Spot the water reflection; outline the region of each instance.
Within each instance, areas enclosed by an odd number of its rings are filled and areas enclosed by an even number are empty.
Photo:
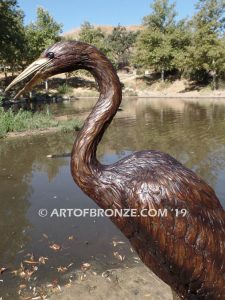
[[[94,261],[100,270],[122,264],[113,255],[114,247],[111,240],[123,240],[126,244],[120,244],[120,252],[127,257],[122,265],[131,265],[133,254],[128,243],[109,220],[105,218],[42,218],[38,216],[38,209],[45,208],[50,211],[55,208],[91,208],[96,206],[73,182],[70,173],[69,158],[48,159],[45,155],[70,152],[74,138],[73,134],[58,134],[34,136],[0,141],[0,233],[1,237],[0,248],[0,262],[12,270],[17,268],[27,253],[33,253],[36,257],[45,256],[49,258],[48,264],[41,266],[37,273],[37,282],[51,281],[56,278],[63,280],[62,276],[56,272],[58,266],[63,266],[73,263],[73,269],[79,268],[81,263],[87,261]],[[195,101],[176,99],[136,99],[132,98],[123,100],[122,111],[118,112],[112,124],[106,133],[98,150],[98,156],[101,161],[107,164],[114,162],[131,152],[146,149],[156,149],[169,153],[180,161],[203,177],[215,190],[221,201],[225,207],[225,192],[223,187],[225,178],[225,107],[224,103],[207,100]],[[82,119],[86,117],[96,100],[92,99],[85,99],[72,102],[56,104],[49,106],[53,113],[57,115],[74,115]],[[6,272],[4,276],[3,293],[5,299],[16,299],[16,295],[20,281]],[[53,251],[48,247],[54,242],[60,244],[62,248],[59,253]],[[74,236],[73,241],[68,238]]]

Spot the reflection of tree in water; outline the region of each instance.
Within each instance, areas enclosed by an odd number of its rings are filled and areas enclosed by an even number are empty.
[[[68,165],[68,161],[65,159],[52,160],[45,157],[50,153],[62,153],[71,150],[73,139],[73,135],[60,135],[62,136],[57,135],[48,135],[31,138],[25,138],[1,141],[0,152],[0,175],[1,179],[0,186],[1,193],[0,202],[0,234],[1,238],[0,249],[0,259],[2,263],[5,262],[8,264],[13,263],[16,257],[16,253],[20,251],[29,240],[27,229],[29,229],[31,225],[26,217],[27,211],[30,205],[28,199],[32,191],[31,186],[32,172],[38,170],[48,173],[49,180],[52,180],[58,173],[61,166]],[[67,143],[69,139],[71,143]],[[61,140],[58,141],[59,136]]]
[[[29,188],[29,176],[26,176],[31,173],[31,158],[27,156],[26,152],[23,149],[21,153],[20,143],[1,142],[0,153],[1,194],[0,201],[0,234],[1,238],[0,247],[0,260],[12,263],[14,261],[16,253],[22,248],[27,239],[23,231],[30,226],[30,225],[26,217],[26,213],[29,206],[27,199],[30,191]],[[26,164],[22,163],[25,159]]]
[[[61,167],[69,164],[68,160],[67,158],[51,159],[45,157],[50,154],[57,154],[70,153],[72,148],[73,143],[75,138],[74,134],[66,134],[56,133],[51,135],[39,136],[35,137],[35,143],[42,146],[38,148],[33,164],[33,170],[43,172],[47,174],[50,182],[56,177],[59,172]]]
[[[104,138],[104,144],[101,145],[98,153],[100,157],[109,150],[112,154],[114,150],[118,154],[123,150],[129,150],[136,151],[146,149],[155,149],[169,153],[187,166],[195,171],[214,187],[217,179],[218,171],[225,167],[225,152],[224,148],[225,142],[224,130],[225,122],[225,106],[221,105],[213,105],[205,106],[200,103],[184,102],[183,109],[176,110],[171,104],[159,107],[152,105],[150,101],[142,106],[140,102],[134,109],[134,113],[130,116],[135,120],[135,126],[128,126],[132,119],[127,123],[127,119],[118,118],[113,121],[113,126],[109,128]]]

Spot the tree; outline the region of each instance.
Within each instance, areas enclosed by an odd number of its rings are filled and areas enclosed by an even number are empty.
[[[23,23],[23,15],[22,11],[18,8],[16,0],[1,0],[0,3],[0,63],[5,72],[7,76],[6,68],[10,68],[12,72],[20,65],[22,64],[23,59],[22,59],[24,51],[24,47],[25,39]]]
[[[107,42],[109,50],[109,54],[108,54],[111,59],[117,67],[119,69],[129,65],[129,61],[131,53],[131,50],[136,40],[138,33],[139,32],[135,32],[127,31],[125,27],[119,25],[116,27],[114,27],[112,33],[108,35],[107,39],[106,43]]]
[[[107,52],[105,42],[105,35],[101,28],[96,28],[88,22],[84,22],[81,26],[81,29],[79,35],[79,40],[90,44],[95,46],[99,49],[106,54]]]
[[[194,79],[207,81],[212,78],[213,85],[213,89],[216,89],[218,77],[224,72],[225,68],[224,61],[225,61],[224,46],[224,42],[223,37],[225,26],[225,19],[224,15],[225,11],[225,4],[224,0],[199,0],[196,6],[197,12],[193,18],[192,21],[193,30],[194,34],[193,35],[192,44],[189,48],[189,66],[192,71],[192,75]]]
[[[185,21],[182,21],[176,24],[175,16],[176,18],[175,4],[170,4],[168,0],[155,0],[152,5],[152,13],[144,18],[143,21],[145,28],[141,33],[137,41],[136,57],[135,62],[139,65],[152,67],[156,71],[160,71],[162,81],[164,81],[165,75],[165,71],[176,69],[182,69],[182,64],[184,48],[188,45],[189,39],[187,35],[183,36],[185,29]]]
[[[156,71],[161,73],[161,78],[164,82],[165,70],[172,70],[172,62],[171,64],[173,58],[172,53],[172,49],[168,37],[163,35],[158,31],[151,31],[150,29],[146,29],[141,33],[137,43],[136,55],[135,56],[135,61],[138,66],[152,67]]]
[[[143,21],[145,28],[140,34],[137,40],[135,58],[136,65],[150,67],[155,71],[160,72],[162,81],[164,81],[166,71],[176,70],[181,75],[185,67],[185,63],[187,58],[186,49],[190,44],[191,40],[190,32],[188,28],[187,20],[180,20],[178,23],[175,18],[176,16],[175,5],[174,3],[170,4],[168,0],[155,0],[152,5],[152,13],[144,18]]]
[[[163,33],[164,33],[168,32],[171,28],[175,26],[175,18],[177,14],[175,10],[175,3],[169,4],[169,0],[155,0],[151,6],[152,10],[152,14],[148,15],[143,18],[143,25],[153,29],[154,30],[158,30]]]
[[[180,77],[186,71],[187,73],[188,57],[188,53],[187,48],[191,45],[192,37],[192,33],[190,29],[189,21],[187,19],[183,19],[178,22],[177,23],[173,33],[170,38],[170,42],[172,47],[173,54],[172,65],[174,69],[178,71]]]
[[[56,42],[61,40],[60,34],[62,30],[62,25],[58,23],[54,20],[52,16],[50,16],[49,12],[40,7],[37,10],[37,19],[35,23],[32,23],[25,28],[26,36],[27,47],[26,56],[27,63],[29,63],[35,59],[43,50]]]

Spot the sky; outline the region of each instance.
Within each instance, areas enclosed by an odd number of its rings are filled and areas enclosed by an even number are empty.
[[[66,32],[78,27],[85,21],[89,21],[92,25],[110,25],[117,26],[118,24],[123,25],[140,25],[144,16],[150,14],[150,4],[154,1],[150,0],[78,0],[18,0],[18,4],[25,14],[25,25],[35,20],[37,7],[41,6],[49,11],[50,15],[52,15],[56,21],[63,24],[63,32]],[[176,1],[179,18],[183,18],[188,16],[192,16],[194,12],[194,6],[197,0],[178,0]]]

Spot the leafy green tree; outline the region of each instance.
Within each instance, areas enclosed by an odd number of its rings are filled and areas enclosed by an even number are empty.
[[[161,32],[166,33],[172,28],[175,26],[175,18],[177,14],[175,10],[175,3],[169,4],[169,0],[155,0],[151,6],[153,12],[149,15],[144,17],[143,20],[143,25],[147,26],[153,29],[154,30],[158,30]]]
[[[105,37],[105,33],[100,29],[102,28],[96,28],[88,22],[84,22],[81,26],[81,29],[79,35],[79,40],[90,44],[95,46],[103,52],[106,53]]]
[[[58,23],[54,20],[52,16],[50,16],[49,12],[40,7],[37,10],[37,18],[36,22],[32,23],[26,27],[26,40],[27,44],[26,59],[28,63],[32,61],[40,54],[43,50],[56,42],[61,40],[60,34],[62,31],[62,25]]]
[[[185,53],[185,48],[190,44],[190,37],[187,30],[187,26],[185,20],[183,20],[177,23],[175,19],[176,15],[175,7],[174,3],[170,4],[168,0],[155,0],[152,5],[152,13],[144,18],[143,21],[145,28],[139,35],[136,46],[136,50],[135,61],[137,65],[153,68],[156,72],[161,72],[161,79],[164,81],[166,71],[177,69],[182,71],[184,67]]]
[[[188,53],[187,48],[191,45],[192,37],[192,33],[190,29],[189,21],[185,19],[183,19],[178,22],[171,36],[170,37],[170,43],[172,47],[173,55],[172,64],[173,68],[179,72],[180,78],[184,72],[187,72],[188,64]]]
[[[222,37],[224,33],[225,27],[225,19],[224,15],[225,11],[225,4],[224,0],[199,0],[196,6],[197,12],[192,20],[193,32],[192,46],[188,48],[189,52],[189,66],[192,71],[193,78],[202,81],[208,81],[211,77],[213,80],[213,89],[215,89],[218,77],[224,72],[225,63],[224,41]]]
[[[11,69],[12,72],[22,64],[23,59],[22,59],[24,51],[24,47],[25,39],[23,23],[23,15],[22,11],[18,7],[16,0],[0,0],[0,63],[1,67],[7,75],[6,69]]]
[[[138,66],[151,67],[156,71],[161,73],[161,78],[163,82],[164,80],[165,70],[169,70],[172,69],[172,58],[173,60],[172,52],[172,48],[168,36],[163,35],[157,30],[153,31],[148,28],[141,33],[137,43],[136,53],[135,57],[135,61]]]
[[[112,33],[108,35],[107,40],[106,40],[109,50],[109,54],[108,54],[111,59],[117,67],[119,69],[129,65],[130,55],[131,57],[131,51],[137,38],[138,32],[135,32],[127,31],[125,27],[119,25],[116,27],[114,27]]]

